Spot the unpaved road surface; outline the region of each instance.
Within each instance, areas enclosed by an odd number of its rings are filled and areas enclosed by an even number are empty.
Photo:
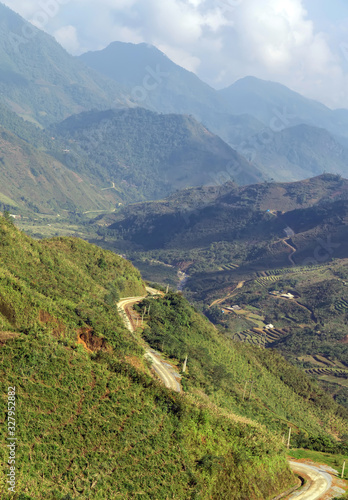
[[[306,485],[298,491],[292,494],[289,498],[289,500],[318,500],[323,499],[326,492],[330,489],[332,482],[332,478],[329,473],[319,467],[309,465],[297,462],[289,462],[292,471],[305,478],[307,481]]]
[[[211,303],[209,307],[211,307],[215,305],[219,305],[220,304],[229,298],[233,296],[234,292],[239,289],[243,288],[245,281],[240,281],[236,287],[226,296],[220,299],[218,299]]]
[[[176,392],[181,392],[181,387],[179,382],[180,376],[178,372],[168,363],[167,363],[161,358],[159,353],[149,347],[146,347],[146,352],[145,357],[151,360],[153,369],[166,387]],[[126,326],[133,334],[134,328],[126,312],[126,308],[132,306],[136,303],[141,302],[146,296],[142,296],[140,297],[132,297],[121,299],[117,305],[120,314]],[[155,295],[159,293],[158,290],[147,288],[147,290],[151,295]]]

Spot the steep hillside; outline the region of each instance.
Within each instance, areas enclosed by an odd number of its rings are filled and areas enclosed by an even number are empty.
[[[0,218],[0,256],[1,264],[0,289],[0,384],[5,404],[9,387],[15,387],[16,399],[16,432],[21,439],[16,451],[16,492],[28,499],[82,497],[130,499],[141,494],[145,498],[219,498],[267,500],[291,486],[294,480],[286,464],[281,435],[291,425],[296,439],[309,440],[314,447],[344,451],[346,446],[334,439],[347,433],[344,410],[327,398],[316,385],[290,368],[282,358],[236,344],[221,335],[180,296],[172,294],[151,301],[152,312],[144,332],[145,338],[156,346],[166,330],[165,353],[181,362],[183,352],[189,353],[188,372],[183,376],[184,395],[177,395],[163,388],[151,378],[151,369],[144,360],[140,330],[133,336],[124,328],[115,303],[119,296],[144,294],[144,286],[137,271],[122,258],[79,240],[59,238],[37,242],[16,230],[8,218]],[[0,491],[2,496],[7,489],[4,463],[9,459],[6,445],[8,414],[3,403],[0,410],[1,433],[0,458]],[[255,378],[255,385],[248,398],[243,397],[245,378]],[[248,414],[260,424],[247,419]]]
[[[83,158],[82,167],[88,175],[94,174],[105,181],[105,186],[123,193],[126,201],[161,198],[180,188],[205,184],[215,184],[222,174],[241,184],[246,184],[257,181],[262,178],[258,171],[218,137],[213,134],[191,117],[176,115],[162,115],[139,108],[131,110],[126,110],[84,113],[70,118],[52,128],[52,133],[64,139],[66,147],[70,149],[71,169],[76,165],[75,157]]]
[[[129,206],[112,216],[115,222],[108,228],[122,233],[125,240],[141,245],[143,249],[170,249],[185,250],[202,249],[213,243],[232,242],[239,246],[243,241],[249,248],[248,254],[240,254],[239,261],[248,261],[252,247],[262,242],[266,244],[285,236],[284,229],[290,225],[298,233],[309,230],[313,230],[318,226],[324,226],[335,213],[340,218],[332,231],[338,231],[341,218],[343,222],[348,192],[348,181],[338,176],[327,174],[318,177],[295,183],[269,183],[240,187],[229,183],[216,187],[207,187],[185,190],[175,194],[163,201]],[[220,258],[217,251],[216,259]]]
[[[37,29],[4,5],[0,3],[0,85],[1,101],[9,105],[19,115],[31,121],[42,124],[46,124],[63,119],[73,113],[77,113],[87,109],[111,107],[119,102],[124,102],[124,93],[116,83],[95,72],[67,53],[53,38],[42,31]]]
[[[250,139],[249,146],[245,145],[243,152],[248,156],[247,151],[248,147],[253,162],[263,173],[267,177],[272,177],[277,181],[287,181],[303,179],[309,176],[315,176],[327,172],[348,176],[348,151],[331,135],[326,130],[306,125],[300,125],[288,128],[276,134],[269,134],[269,140],[264,144],[260,144],[256,137]]]
[[[278,131],[282,129],[299,124],[306,124],[317,127],[321,127],[326,129],[334,135],[348,137],[348,114],[347,110],[332,110],[318,102],[304,97],[281,84],[269,81],[265,81],[254,77],[247,77],[239,80],[229,87],[218,92],[228,106],[229,111],[233,114],[249,114],[259,120],[274,131]]]
[[[53,157],[35,148],[11,133],[0,127],[0,208],[23,213],[28,212],[55,213],[64,210],[73,212],[91,210],[109,210],[113,208],[113,199],[104,195],[101,190],[91,184],[87,177],[78,175]]]
[[[229,113],[226,107],[226,103],[215,90],[200,80],[197,76],[174,63],[164,54],[155,47],[144,43],[138,44],[115,42],[104,49],[96,52],[89,52],[79,57],[82,61],[95,70],[117,82],[128,89],[131,101],[134,105],[141,106],[162,113],[171,113],[190,114],[232,146],[242,142],[248,137],[263,129],[263,124],[251,116],[232,116],[237,113]]]

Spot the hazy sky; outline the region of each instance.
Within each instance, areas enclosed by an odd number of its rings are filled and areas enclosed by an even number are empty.
[[[79,54],[85,51],[101,49],[116,40],[128,42],[146,42],[155,45],[177,63],[194,72],[205,81],[216,88],[228,86],[237,79],[249,75],[280,82],[305,95],[319,100],[332,107],[348,107],[348,0],[97,0],[2,0],[5,4],[55,37],[70,53]]]

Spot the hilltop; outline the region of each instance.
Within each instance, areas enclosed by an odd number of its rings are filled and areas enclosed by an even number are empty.
[[[182,381],[185,391],[183,395],[173,394],[154,381],[151,368],[145,363],[140,330],[132,337],[125,328],[115,306],[119,296],[144,294],[144,285],[137,270],[121,257],[74,238],[58,238],[37,242],[19,232],[8,218],[1,218],[0,335],[1,385],[5,396],[7,386],[15,386],[17,397],[17,431],[21,436],[18,458],[17,488],[28,498],[53,498],[61,500],[68,495],[93,495],[105,498],[115,494],[131,499],[139,491],[148,498],[154,495],[161,498],[173,494],[178,498],[220,498],[223,493],[236,500],[241,496],[262,500],[270,498],[294,483],[287,466],[280,437],[289,424],[294,428],[294,441],[310,442],[313,448],[344,452],[344,444],[336,442],[334,437],[346,434],[345,413],[312,382],[287,364],[280,356],[237,344],[217,332],[212,325],[177,294],[169,294],[161,299],[150,299],[152,310],[143,334],[152,346],[161,348],[161,334],[168,333],[162,350],[180,365],[184,351],[189,353],[188,371]],[[242,396],[245,377],[255,379],[255,387],[247,400]],[[0,448],[1,463],[6,460],[7,450],[3,444]],[[3,466],[0,477],[0,490],[5,488]],[[0,420],[4,425],[6,415],[2,404]]]
[[[82,170],[77,171],[101,178],[107,187],[111,186],[122,195],[124,201],[134,201],[158,199],[182,188],[214,183],[218,177],[228,171],[227,175],[239,184],[246,184],[259,181],[262,177],[258,170],[218,137],[196,121],[193,117],[174,114],[166,115],[156,113],[140,108],[129,110],[111,110],[100,112],[93,111],[74,116],[51,128],[52,133],[59,136],[70,152],[69,165],[77,170],[75,158],[79,158]]]
[[[237,81],[230,86],[217,92],[227,104],[230,111],[237,115],[249,114],[274,130],[284,129],[301,124],[324,128],[339,138],[346,138],[348,134],[348,110],[332,110],[320,102],[307,98],[281,84],[248,76]]]
[[[265,176],[272,176],[275,181],[293,181],[319,175],[325,172],[339,174],[347,178],[348,170],[348,151],[337,139],[324,129],[303,124],[287,128],[277,133],[264,131],[267,139],[264,144],[260,143],[257,137],[251,137],[248,142],[240,152],[243,156],[250,157],[252,161]]]
[[[78,175],[64,164],[43,151],[35,148],[6,129],[0,128],[0,207],[19,214],[36,213],[56,214],[63,210],[71,212],[102,209],[107,210],[112,208],[112,204],[97,187],[92,185],[87,176]]]
[[[104,238],[98,243],[109,248],[119,248],[126,252],[147,278],[183,288],[186,296],[203,310],[213,322],[221,325],[234,340],[280,349],[289,359],[320,379],[324,387],[342,403],[347,404],[348,396],[345,387],[348,363],[346,345],[346,324],[347,308],[346,299],[348,216],[348,181],[332,174],[323,175],[297,183],[269,183],[244,187],[228,184],[216,187],[185,190],[157,203],[133,205],[107,219],[117,219],[107,229],[100,227],[98,233]],[[237,304],[242,310],[233,311],[229,308]],[[275,329],[266,330],[266,324],[275,325]]]
[[[1,102],[7,105],[20,116],[39,125],[44,125],[61,120],[72,114],[93,108],[103,109],[126,102],[125,94],[119,85],[87,67],[75,58],[67,53],[53,38],[26,21],[17,14],[4,5],[0,3],[0,82]]]

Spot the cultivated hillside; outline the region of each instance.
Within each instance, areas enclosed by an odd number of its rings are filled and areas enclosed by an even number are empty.
[[[16,431],[21,438],[17,451],[17,492],[29,499],[77,497],[110,498],[117,496],[131,499],[140,492],[146,498],[220,498],[225,495],[232,499],[244,498],[269,499],[292,484],[294,480],[287,467],[280,438],[289,425],[293,427],[295,439],[309,440],[313,446],[334,450],[344,450],[334,437],[345,435],[344,410],[331,401],[316,385],[289,367],[281,357],[237,344],[222,336],[179,295],[171,294],[159,299],[150,299],[152,311],[143,334],[152,345],[158,346],[159,336],[167,332],[162,350],[181,364],[183,352],[189,354],[188,371],[182,381],[185,392],[181,396],[170,392],[153,380],[150,368],[144,360],[140,330],[132,337],[123,325],[115,304],[119,296],[144,294],[144,286],[137,271],[122,258],[76,239],[59,238],[37,242],[16,230],[6,216],[0,219],[1,240],[0,247],[1,272],[0,281],[0,381],[4,402],[9,386],[16,388]],[[1,432],[0,462],[3,466],[8,454],[4,432],[7,415],[2,404],[0,412]],[[247,398],[243,397],[244,379],[255,378],[255,386]],[[0,468],[0,492],[6,489],[4,468]]]

